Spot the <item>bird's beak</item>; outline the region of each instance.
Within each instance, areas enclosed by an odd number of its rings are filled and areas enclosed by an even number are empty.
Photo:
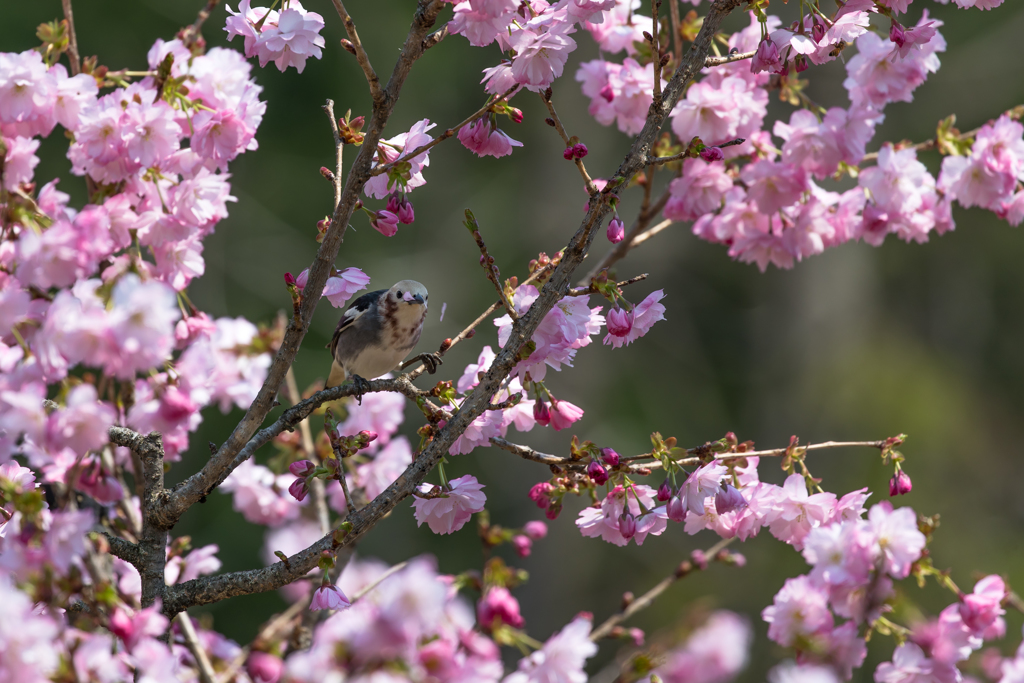
[[[413,301],[410,301],[410,303],[415,302],[420,304],[421,305],[425,305],[424,297],[418,294],[413,297]]]

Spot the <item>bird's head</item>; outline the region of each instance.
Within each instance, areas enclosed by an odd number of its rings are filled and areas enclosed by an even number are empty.
[[[402,280],[391,287],[387,295],[390,300],[396,304],[400,305],[404,303],[409,305],[427,307],[428,295],[427,289],[421,283],[411,280]]]

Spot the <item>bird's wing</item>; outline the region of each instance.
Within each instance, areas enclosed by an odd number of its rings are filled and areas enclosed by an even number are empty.
[[[345,311],[340,319],[329,346],[333,358],[340,335],[371,308],[376,305],[379,300],[388,290],[383,289],[366,293],[355,300],[352,303]]]

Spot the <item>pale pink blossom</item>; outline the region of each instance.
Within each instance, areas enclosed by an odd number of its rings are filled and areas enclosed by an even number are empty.
[[[512,139],[492,123],[489,117],[483,117],[459,130],[458,139],[465,147],[479,156],[491,156],[498,158],[511,154],[513,147],[522,147],[522,143]]]
[[[499,33],[507,29],[518,6],[517,0],[463,0],[455,3],[453,18],[448,25],[449,33],[463,35],[474,47],[482,47],[491,44]]]
[[[483,510],[487,498],[482,492],[483,485],[472,475],[466,475],[450,481],[447,489],[443,489],[441,497],[431,498],[414,497],[413,504],[418,527],[425,522],[435,534],[450,534],[462,528],[472,515]],[[435,487],[425,483],[418,488],[421,493],[430,493]]]
[[[192,123],[194,132],[190,142],[190,148],[201,157],[212,161],[224,171],[227,163],[246,150],[255,133],[231,108],[215,111],[201,110],[193,116]]]
[[[769,624],[768,635],[771,640],[785,647],[791,647],[799,641],[822,632],[831,631],[833,623],[832,615],[828,608],[828,595],[823,589],[817,586],[806,576],[799,576],[787,580],[782,588],[775,596],[773,604],[762,611],[763,618]]]
[[[55,124],[54,105],[57,94],[56,78],[48,71],[38,50],[28,50],[21,53],[0,53],[0,131],[6,137],[19,137],[48,136]]]
[[[297,0],[291,0],[285,9],[279,11],[271,11],[264,7],[250,8],[249,0],[243,0],[239,5],[237,13],[228,7],[229,16],[225,28],[231,41],[237,35],[243,37],[246,57],[258,57],[261,68],[273,60],[281,72],[291,65],[300,73],[304,70],[306,60],[311,56],[321,58],[324,38],[318,34],[324,27],[323,17],[315,12],[306,11]],[[261,28],[257,30],[256,25],[262,20]]]
[[[576,42],[567,35],[572,29],[572,24],[568,22],[556,22],[545,30],[539,26],[535,27],[528,24],[527,27],[513,32],[509,39],[509,44],[517,52],[511,67],[513,76],[516,82],[533,91],[538,91],[547,87],[561,75],[569,55],[576,47]]]
[[[672,220],[683,221],[694,220],[718,210],[727,191],[733,187],[733,181],[727,173],[724,164],[708,163],[695,159],[686,159],[683,163],[683,175],[670,183],[670,198],[664,209],[664,216]]]
[[[856,45],[859,52],[847,61],[848,78],[843,82],[854,105],[867,104],[879,109],[889,102],[900,101],[911,101],[913,91],[926,80],[928,74],[937,71],[940,63],[936,53],[945,51],[946,43],[941,34],[937,33],[926,43],[911,51],[902,59],[895,62],[891,60],[891,42],[884,40],[874,33],[868,32],[857,38]],[[926,11],[919,25],[927,22],[928,16]],[[934,20],[935,27],[941,26],[942,22]]]
[[[56,94],[53,107],[53,113],[56,121],[69,131],[75,132],[80,124],[80,115],[85,108],[96,101],[98,88],[95,77],[91,74],[82,73],[69,78],[63,64],[58,63],[51,67],[49,71],[56,81]]]
[[[786,661],[776,666],[768,672],[768,683],[841,683],[839,678],[831,667],[812,664],[798,664],[792,661]]]
[[[843,584],[858,585],[866,583],[873,567],[874,553],[874,538],[865,521],[857,519],[841,524],[832,524],[811,529],[804,541],[803,556],[814,568],[810,575],[812,579],[829,584]]]
[[[437,126],[431,123],[427,118],[416,123],[406,132],[380,143],[374,157],[374,164],[379,165],[393,162],[400,160],[408,162],[411,166],[407,177],[403,177],[396,185],[386,173],[372,177],[364,186],[364,195],[378,199],[385,199],[393,190],[408,191],[427,183],[422,174],[423,169],[429,165],[429,150],[412,157],[405,156],[433,139],[427,132]],[[383,149],[383,158],[380,156]]]
[[[583,668],[585,661],[597,652],[597,645],[590,640],[591,620],[588,616],[580,616],[550,638],[542,648],[520,660],[517,671],[504,678],[503,683],[586,683],[587,676]]]
[[[959,606],[959,612],[965,626],[973,632],[983,632],[1006,612],[1001,605],[1007,594],[1005,583],[999,575],[990,575],[977,582],[972,593],[964,597]]]
[[[796,203],[804,192],[809,189],[807,171],[803,166],[784,162],[776,162],[761,160],[744,167],[741,177],[748,186],[748,198],[755,203],[761,212],[769,215]]]
[[[186,556],[176,556],[168,559],[165,565],[165,581],[167,585],[186,582],[204,575],[213,574],[220,570],[222,563],[216,556],[220,548],[215,544],[211,544],[190,551]]]
[[[959,683],[961,677],[956,668],[927,658],[921,648],[912,643],[906,643],[896,648],[893,657],[893,661],[880,664],[874,674],[875,683]]]
[[[630,55],[636,53],[635,42],[644,42],[643,32],[652,30],[652,18],[637,12],[642,4],[640,0],[617,0],[614,7],[604,12],[600,21],[585,22],[584,25],[604,52],[614,54],[624,50]]]
[[[61,651],[54,646],[61,630],[60,625],[44,610],[37,610],[30,596],[17,588],[9,574],[0,573],[0,654],[0,670],[6,680],[22,683],[46,683],[57,670],[61,662]]]
[[[626,58],[621,65],[601,60],[595,60],[581,64],[574,79],[582,83],[582,92],[592,100],[588,111],[599,122],[607,126],[617,121],[619,130],[629,135],[635,135],[643,127],[653,96],[654,72],[652,63],[642,65],[632,58]]]
[[[243,515],[247,521],[272,527],[277,527],[297,518],[301,508],[299,502],[287,494],[287,488],[295,478],[289,474],[276,475],[267,468],[250,460],[244,462],[232,471],[219,488],[220,491],[233,494],[233,507]]]
[[[665,306],[659,302],[665,297],[664,290],[654,290],[644,300],[637,304],[632,312],[632,323],[629,330],[623,335],[615,335],[610,328],[603,341],[603,345],[611,345],[614,349],[630,344],[646,334],[657,321],[664,320]]]
[[[373,459],[366,463],[358,466],[356,472],[357,482],[364,490],[369,499],[374,499],[395,481],[413,461],[412,451],[409,442],[403,435],[391,441],[391,442],[374,455]]]
[[[712,613],[703,625],[691,633],[683,645],[668,652],[667,660],[655,670],[665,683],[727,683],[746,667],[749,657],[749,649],[754,635],[748,619],[729,611],[719,610]]]
[[[767,110],[767,93],[761,88],[754,88],[740,76],[725,76],[717,84],[706,80],[695,83],[687,89],[685,100],[681,99],[672,113],[672,131],[686,144],[694,137],[699,137],[705,145],[714,146],[740,137],[747,138],[755,131],[759,130]],[[729,150],[739,149],[731,146]]]
[[[495,95],[502,95],[518,85],[512,73],[510,61],[503,61],[499,65],[487,68],[483,70],[484,76],[480,83],[486,83],[485,91]]]
[[[636,519],[635,533],[630,537],[641,546],[648,535],[660,535],[667,528],[667,515],[664,507],[656,508],[655,490],[645,485],[631,485],[628,491],[619,485],[610,491],[598,507],[586,507],[580,513],[575,523],[584,537],[600,537],[607,542],[620,546],[626,546],[630,539],[624,536],[619,525],[619,519],[626,511]],[[648,510],[649,514],[641,515],[640,503]]]
[[[3,138],[6,149],[3,176],[3,186],[9,190],[13,190],[22,184],[31,182],[35,167],[39,164],[39,159],[35,154],[40,144],[40,140],[24,137]]]
[[[782,488],[777,491],[777,497],[774,511],[770,516],[769,524],[771,533],[778,539],[790,544],[799,550],[803,549],[803,541],[812,528],[823,525],[830,516],[837,497],[831,493],[821,493],[809,494],[806,483],[802,475],[794,474],[787,477]]]
[[[688,476],[680,489],[680,494],[688,511],[696,515],[703,515],[705,511],[705,500],[716,495],[721,488],[721,481],[728,473],[728,469],[723,465],[717,462],[712,462],[698,468]]]
[[[920,556],[926,542],[925,535],[918,530],[916,517],[913,509],[905,507],[894,510],[892,505],[886,500],[871,507],[868,517],[872,532],[876,537],[884,562],[883,569],[897,580],[907,577],[912,565]]]
[[[313,594],[310,606],[310,610],[341,610],[349,607],[351,603],[345,594],[336,586],[332,584],[326,584],[319,587]]]
[[[113,288],[109,323],[111,352],[107,357],[105,365],[108,372],[123,379],[134,377],[135,373],[153,368],[167,360],[174,346],[174,325],[181,316],[173,289],[160,282],[141,282],[138,276],[130,273],[121,278]]]
[[[944,159],[937,187],[965,207],[980,206],[996,212],[1013,197],[1019,180],[1024,178],[1024,126],[1004,115],[996,121],[985,125],[979,130],[969,156],[948,156]]]
[[[175,119],[176,113],[165,101],[159,99],[155,102],[144,104],[131,103],[125,110],[122,120],[122,134],[125,144],[125,152],[132,162],[142,168],[148,168],[155,165],[179,148],[182,130]]]
[[[556,431],[560,431],[569,427],[583,416],[584,411],[577,406],[564,400],[558,400],[552,403],[552,409],[550,413],[550,425]]]
[[[65,406],[53,412],[48,418],[46,430],[46,444],[49,449],[56,451],[66,447],[71,449],[79,455],[83,455],[89,451],[98,449],[108,442],[107,430],[118,418],[113,406],[98,400],[96,388],[89,384],[80,384],[68,393]]]
[[[478,447],[486,447],[490,445],[490,438],[500,436],[503,423],[503,417],[501,411],[491,410],[486,410],[471,422],[465,430],[455,441],[449,449],[450,455],[468,454]]]

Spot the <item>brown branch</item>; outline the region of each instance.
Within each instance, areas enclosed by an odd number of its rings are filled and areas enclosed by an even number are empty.
[[[332,183],[334,190],[334,209],[336,211],[341,201],[343,170],[343,156],[344,142],[341,137],[336,116],[334,110],[334,101],[328,98],[322,108],[329,118],[331,128],[335,146],[336,166]]]
[[[77,40],[71,0],[61,0],[63,11],[68,27],[68,40],[69,38],[68,51],[69,59],[72,76],[78,75],[81,71],[81,60]]]
[[[423,42],[423,50],[424,52],[437,45],[449,35],[448,26],[446,23],[442,28],[432,33],[425,38]]]
[[[143,560],[143,555],[141,550],[138,545],[113,535],[108,532],[102,532],[109,546],[110,553],[116,557],[121,559],[135,567],[141,566]]]
[[[326,499],[324,481],[316,476],[311,483],[312,498],[317,514],[321,534],[327,534],[331,528],[330,521],[330,514]],[[316,452],[308,417],[299,421],[302,448],[306,458],[318,465],[321,464]],[[293,368],[289,368],[286,378],[286,384],[290,400],[294,406],[301,402],[301,397],[295,377]]]
[[[375,108],[381,105],[386,94],[381,90],[379,79],[371,65],[367,54],[360,40],[355,24],[341,0],[332,0],[337,12],[342,20],[349,40],[355,52],[355,55],[368,83]],[[423,52],[422,43],[422,38],[420,38],[420,47],[419,52]],[[420,2],[420,9],[423,9],[424,3]]]
[[[190,48],[201,36],[201,29],[203,25],[217,5],[219,4],[220,0],[207,0],[206,5],[199,12],[197,16],[196,21],[181,32],[180,37],[186,48]]]
[[[671,27],[673,36],[674,53],[676,64],[678,64],[682,58],[682,37],[680,32],[681,22],[678,4],[679,0],[669,0],[669,6]]]
[[[610,634],[613,628],[636,613],[650,606],[654,601],[672,585],[694,571],[702,569],[701,565],[688,561],[684,561],[673,574],[664,579],[643,595],[633,600],[620,612],[610,617],[597,628],[593,630],[590,636],[591,641],[596,642]],[[735,537],[721,540],[704,553],[709,560],[713,560],[718,554],[722,550],[735,540]]]
[[[500,272],[493,257],[489,254],[485,243],[482,237],[477,220],[471,210],[465,209],[466,221],[465,225],[470,231],[481,253],[480,264],[486,272],[488,278],[495,287],[499,296],[500,302],[512,320],[517,320],[519,316],[512,303],[507,297],[500,280]]]
[[[868,447],[883,450],[887,444],[886,440],[878,441],[853,441],[847,442],[831,441],[790,448],[780,448],[760,451],[717,453],[714,458],[719,460],[740,457],[782,457],[793,450],[804,451],[812,451],[838,448],[861,447]]]
[[[443,6],[443,0],[420,0],[410,30],[380,101],[375,103],[363,144],[353,162],[342,193],[342,200],[336,208],[309,270],[306,292],[321,292],[332,270],[359,195],[370,176],[372,157],[404,83],[414,63],[422,54],[422,44]],[[257,431],[275,404],[275,398],[298,352],[320,298],[311,296],[302,298],[298,314],[290,321],[281,345],[268,371],[267,376],[255,399],[230,436],[201,470],[183,482],[151,512],[155,522],[165,528],[170,528],[190,506],[209,493],[230,471],[237,456]]]
[[[408,153],[403,152],[393,161],[376,167],[370,172],[373,177],[387,172],[400,162],[413,159],[456,134],[464,127],[472,123],[486,114],[498,103],[507,101],[521,86],[515,85],[499,97],[495,99],[488,99],[486,104],[454,127],[447,129],[437,137]]]
[[[650,42],[652,50],[654,75],[653,94],[653,104],[658,105],[661,100],[661,53],[659,45],[660,38],[658,21],[659,21],[660,0],[651,0],[652,25],[651,38]]]
[[[732,53],[724,56],[708,57],[705,62],[705,67],[713,67],[744,60],[752,58],[756,54],[756,50],[751,52],[741,53]]]
[[[350,546],[414,491],[447,452],[453,443],[485,409],[517,362],[520,353],[548,312],[563,298],[574,272],[587,255],[602,219],[607,215],[609,194],[619,189],[643,167],[658,134],[685,87],[702,68],[713,38],[724,19],[742,0],[715,0],[685,61],[681,63],[663,91],[663,99],[659,106],[652,106],[644,127],[600,197],[591,199],[585,217],[563,251],[563,255],[532,306],[513,325],[508,340],[460,408],[389,487],[348,519],[353,526],[336,548],[330,535],[284,561],[264,568],[204,577],[166,588],[164,614],[174,614],[193,605],[206,604],[234,596],[274,590],[304,575],[317,564],[321,551]],[[307,288],[317,292],[324,284],[343,232],[338,223],[345,224],[351,214],[350,191],[358,192],[368,175],[371,155],[401,82],[422,50],[422,40],[440,10],[441,0],[421,0],[415,21],[387,91],[395,96],[385,98],[383,107],[375,107],[370,131],[350,174],[344,199],[321,245],[317,261],[311,269]],[[203,471],[187,480],[173,495],[173,500],[164,506],[165,519],[176,519],[224,470],[254,430],[248,414],[232,436]],[[298,347],[290,348],[288,334],[274,365],[286,359],[289,366]],[[316,302],[303,301],[302,331],[295,336],[300,340]],[[269,377],[261,393],[273,382],[273,394],[285,376],[283,368],[275,381]],[[249,412],[264,417],[270,408],[261,409],[259,396]],[[342,208],[349,207],[347,215],[338,216]],[[320,260],[329,253],[330,263]]]
[[[196,661],[201,683],[216,683],[216,678],[209,658],[199,642],[197,635],[189,615],[184,611],[179,613],[176,617],[187,647]]]
[[[550,87],[540,94],[543,101],[544,101],[556,130],[562,139],[567,148],[570,146],[570,138],[567,134],[557,114],[552,101],[552,91]],[[598,192],[597,188],[586,169],[582,159],[576,158],[574,161],[583,179],[587,192],[593,198]]]
[[[533,449],[517,444],[512,443],[502,438],[496,437],[490,437],[490,443],[502,449],[528,460],[551,466],[562,468],[581,469],[585,469],[587,462],[566,457],[562,457],[541,453]]]
[[[655,164],[662,164],[681,160],[689,158],[695,158],[689,150],[667,157],[650,157],[647,163],[652,165]],[[743,138],[738,138],[733,140],[712,146],[719,147],[725,147],[739,145],[744,143],[747,140]]]
[[[598,289],[593,283],[588,287],[581,287],[567,291],[566,296],[587,296],[593,294],[599,293]],[[642,274],[618,283],[615,285],[620,288],[644,280],[648,277],[648,274]]]

